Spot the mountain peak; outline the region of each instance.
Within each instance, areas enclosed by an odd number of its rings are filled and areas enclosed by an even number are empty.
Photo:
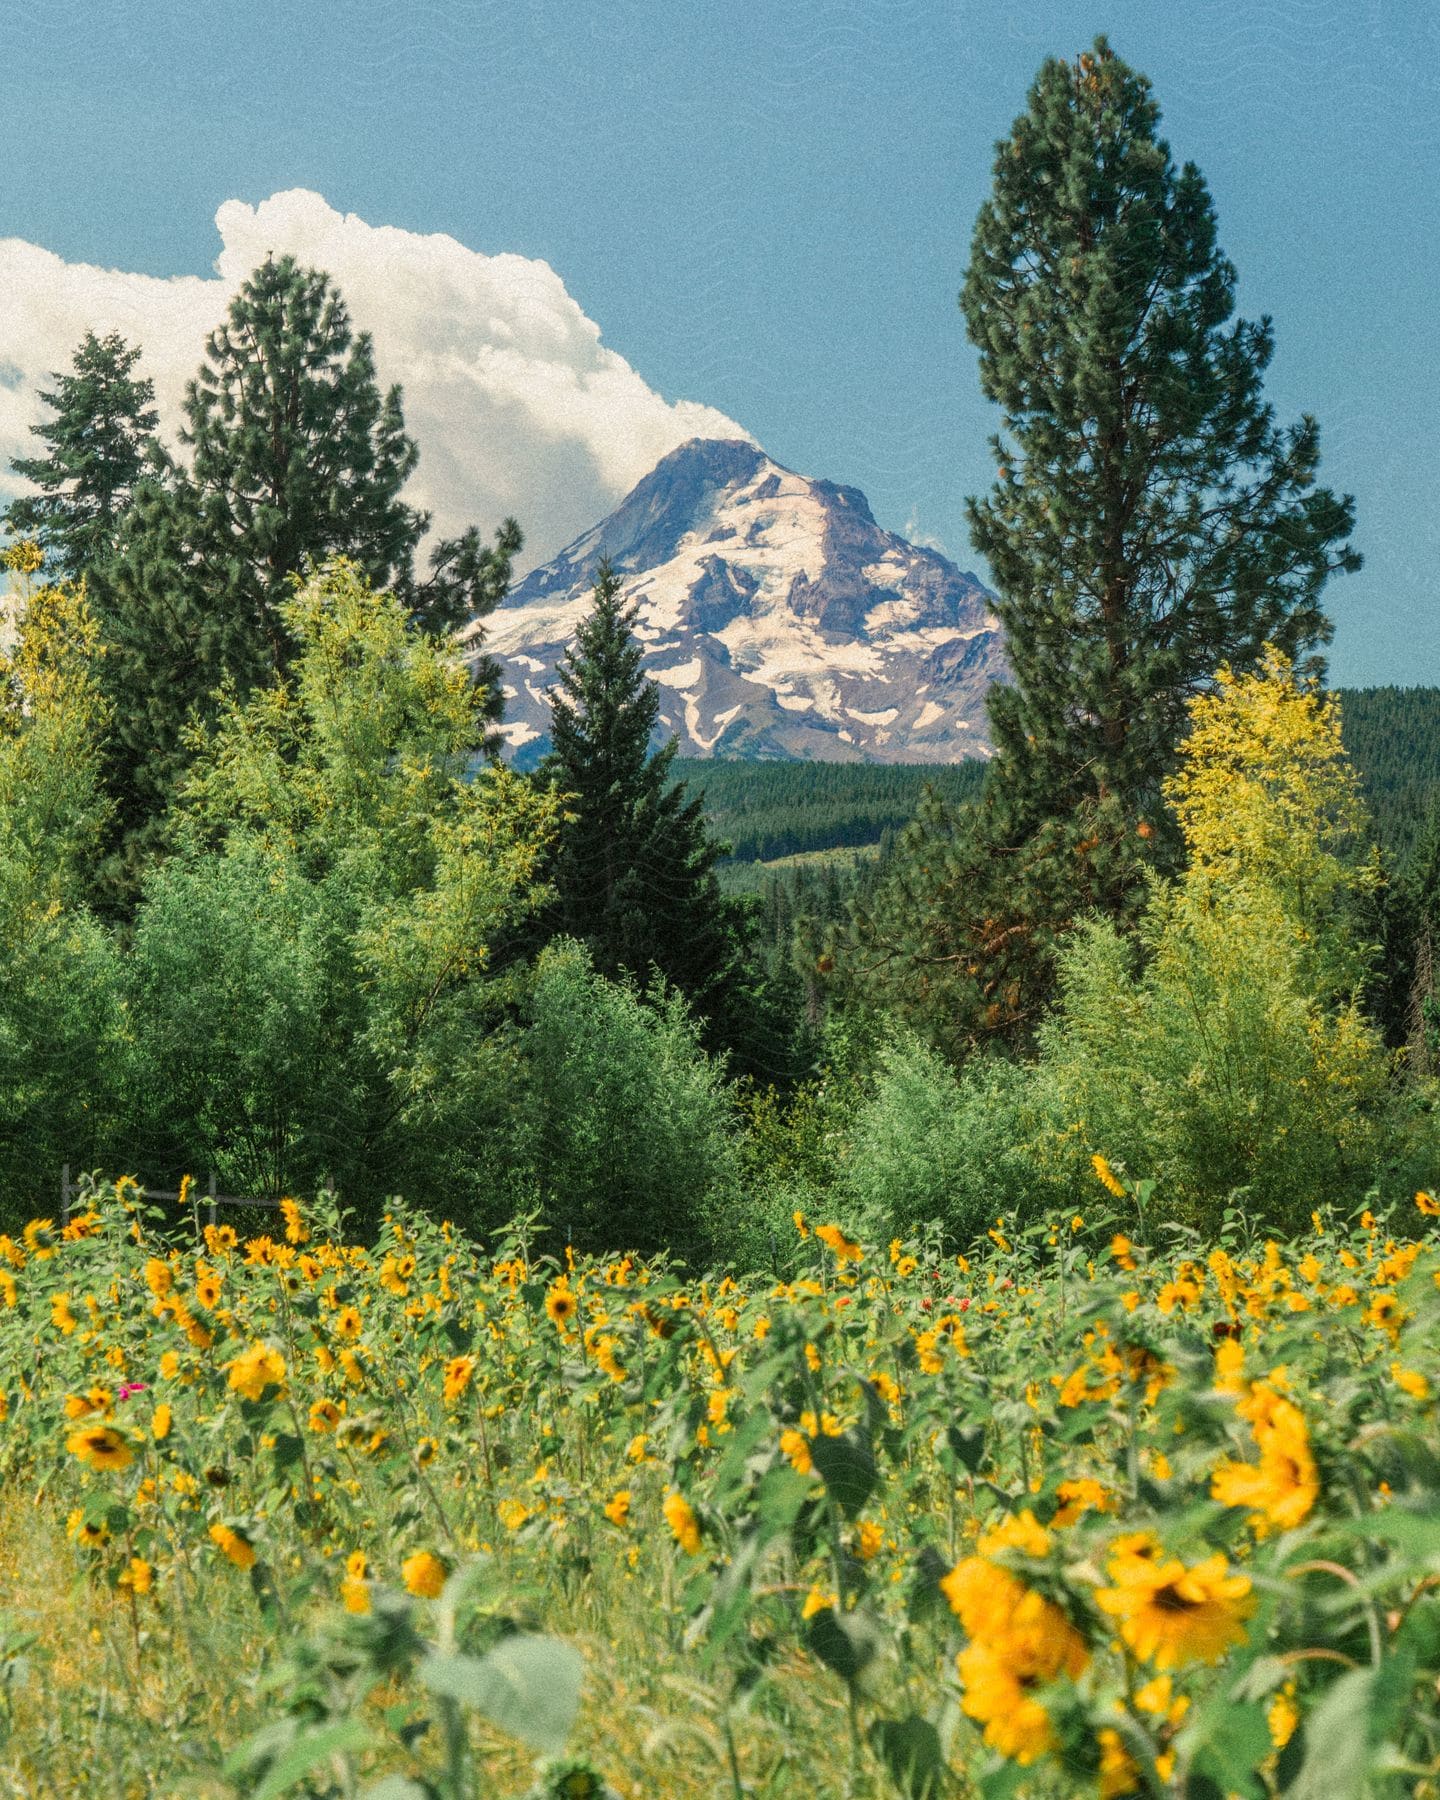
[[[528,576],[485,624],[485,648],[506,670],[506,741],[519,762],[533,763],[549,744],[548,690],[562,655],[588,609],[596,566],[605,557],[622,577],[624,596],[635,605],[647,671],[660,686],[662,726],[680,737],[682,754],[846,760],[947,762],[989,753],[983,695],[1006,672],[986,589],[943,557],[881,529],[859,489],[798,475],[744,439],[692,439],[668,454],[602,521]]]

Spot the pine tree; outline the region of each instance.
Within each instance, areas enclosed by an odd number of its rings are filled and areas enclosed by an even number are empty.
[[[40,490],[12,502],[5,515],[5,525],[16,538],[39,541],[54,575],[75,581],[113,549],[117,525],[136,486],[152,468],[157,451],[153,382],[133,374],[141,352],[113,332],[100,340],[90,330],[76,350],[70,373],[53,373],[54,390],[40,395],[54,416],[30,429],[49,449],[44,456],[14,459],[11,470]]]
[[[993,190],[978,216],[961,302],[987,397],[1001,405],[1004,434],[991,441],[999,477],[989,496],[969,502],[973,540],[995,573],[1014,684],[994,691],[995,782],[1022,831],[1080,804],[1114,799],[1132,826],[1153,809],[1160,783],[1173,766],[1188,701],[1225,661],[1238,670],[1255,666],[1267,643],[1299,660],[1332,635],[1318,600],[1328,575],[1360,565],[1348,543],[1354,501],[1315,487],[1320,431],[1312,416],[1281,430],[1261,390],[1274,345],[1270,319],[1232,321],[1237,271],[1218,249],[1215,209],[1196,166],[1175,168],[1149,84],[1099,40],[1074,62],[1046,61],[1009,136],[998,145]]]
[[[285,677],[295,649],[282,612],[297,577],[335,557],[346,557],[369,585],[394,592],[418,623],[437,636],[484,615],[503,597],[521,538],[513,519],[504,522],[492,548],[472,529],[433,548],[428,576],[417,576],[414,560],[430,519],[400,497],[419,455],[404,426],[399,387],[381,392],[369,335],[354,333],[343,301],[328,277],[288,257],[263,264],[238,291],[185,395],[187,464],[171,463],[138,489],[121,525],[115,553],[95,571],[94,590],[108,645],[107,682],[116,707],[108,776],[117,804],[117,836],[104,881],[114,903],[124,907],[161,838],[163,816],[186,760],[185,730],[192,718],[213,716],[216,693],[228,683],[241,695]],[[498,718],[502,699],[494,664],[480,662],[489,720]]]
[[[735,977],[736,947],[714,870],[723,848],[707,836],[700,797],[688,798],[685,786],[670,780],[677,740],[651,752],[659,711],[658,689],[642,672],[642,651],[634,636],[635,610],[622,602],[620,576],[603,560],[596,574],[593,606],[559,668],[558,686],[550,695],[553,749],[540,771],[569,797],[550,873],[556,897],[545,923],[550,933],[573,937],[588,946],[594,966],[606,976],[631,975],[645,986],[656,971],[708,1016]]]
[[[992,193],[979,211],[961,303],[987,397],[1000,405],[1003,430],[991,443],[999,475],[989,495],[968,504],[973,541],[993,569],[1013,680],[989,697],[995,753],[981,809],[922,821],[887,897],[857,928],[861,966],[879,971],[913,1013],[919,983],[934,1027],[961,1044],[989,1031],[1028,1032],[1047,1003],[1057,948],[1074,921],[1090,910],[1133,918],[1145,866],[1172,862],[1179,841],[1160,798],[1184,730],[1186,705],[1224,661],[1240,672],[1255,667],[1268,644],[1315,672],[1314,650],[1331,636],[1319,596],[1330,573],[1360,566],[1348,542],[1354,502],[1315,485],[1320,435],[1313,417],[1281,429],[1261,391],[1274,343],[1270,321],[1233,320],[1236,271],[1218,248],[1215,210],[1198,169],[1174,166],[1148,82],[1098,39],[1092,52],[1044,64],[1010,133],[997,147]]]

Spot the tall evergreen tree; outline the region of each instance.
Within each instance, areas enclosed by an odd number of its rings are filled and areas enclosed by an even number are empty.
[[[11,502],[4,523],[17,538],[39,541],[51,571],[60,578],[76,580],[113,550],[118,523],[138,483],[153,469],[157,448],[153,382],[134,373],[141,352],[113,332],[101,339],[88,330],[73,358],[71,371],[53,373],[54,389],[39,396],[54,414],[30,429],[48,447],[45,455],[13,460],[12,470],[40,490]]]
[[[553,750],[540,769],[569,798],[549,873],[556,895],[545,926],[586,944],[595,967],[607,976],[629,974],[646,984],[656,970],[708,1016],[735,975],[736,947],[714,870],[723,848],[707,836],[700,797],[688,798],[685,786],[670,780],[677,740],[651,752],[659,708],[658,689],[643,673],[641,649],[634,635],[635,611],[621,600],[621,579],[605,560],[597,568],[593,606],[560,666],[558,686],[550,695]]]
[[[1198,169],[1174,164],[1148,83],[1099,40],[1089,54],[1045,62],[1010,133],[997,147],[992,193],[979,212],[961,303],[986,395],[1002,408],[995,488],[968,506],[974,542],[993,569],[1014,683],[991,692],[995,757],[978,811],[928,808],[878,905],[857,921],[858,965],[958,1047],[984,1033],[1030,1030],[1047,1000],[1057,947],[1075,920],[1094,908],[1121,919],[1135,911],[1144,865],[1169,861],[1178,843],[1160,797],[1184,730],[1186,705],[1224,661],[1240,672],[1254,667],[1268,642],[1302,664],[1331,634],[1319,598],[1328,575],[1360,566],[1349,540],[1354,502],[1315,485],[1320,435],[1313,417],[1281,429],[1261,391],[1274,343],[1270,322],[1233,319],[1236,271],[1218,248],[1215,210]]]
[[[399,387],[381,392],[369,335],[354,333],[342,298],[326,276],[287,257],[262,264],[236,294],[187,393],[182,441],[191,454],[188,465],[168,464],[157,478],[140,486],[122,524],[115,554],[95,572],[95,593],[108,644],[107,680],[116,705],[109,779],[117,801],[118,834],[106,884],[123,902],[156,847],[163,815],[186,757],[184,734],[188,719],[213,713],[215,693],[228,682],[241,694],[285,677],[294,649],[282,609],[297,576],[333,557],[346,556],[370,585],[393,591],[425,629],[439,635],[488,612],[505,593],[521,533],[509,519],[486,547],[474,529],[434,547],[425,578],[416,573],[416,552],[430,519],[400,498],[419,453],[404,428]],[[481,664],[492,721],[502,702],[492,666]]]
[[[1318,597],[1329,574],[1360,565],[1349,543],[1354,501],[1315,487],[1320,429],[1310,415],[1282,430],[1261,391],[1274,346],[1270,320],[1232,320],[1237,272],[1218,247],[1215,209],[1197,167],[1175,168],[1149,84],[1098,39],[1091,54],[1045,63],[1009,136],[998,145],[992,194],[979,211],[961,302],[986,396],[1002,408],[1003,434],[991,441],[999,477],[989,496],[968,504],[974,542],[994,570],[1014,685],[994,691],[995,783],[1021,831],[1085,802],[1115,799],[1133,823],[1153,806],[1182,736],[1186,704],[1222,663],[1252,668],[1269,642],[1294,660],[1331,637]]]

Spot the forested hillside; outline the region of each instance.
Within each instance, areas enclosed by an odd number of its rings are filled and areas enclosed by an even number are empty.
[[[1420,824],[1440,787],[1440,687],[1384,687],[1341,690],[1343,740],[1358,772],[1379,842],[1400,856],[1410,849]]]
[[[876,845],[886,831],[902,825],[912,818],[925,785],[930,782],[952,803],[972,798],[979,792],[986,765],[977,759],[949,766],[845,764],[809,762],[676,759],[674,775],[703,797],[705,814],[713,834],[732,846],[731,854],[736,861],[768,861],[813,851]]]
[[[947,801],[958,803],[978,796],[987,765],[976,759],[950,766],[843,764],[807,762],[676,759],[674,775],[703,797],[706,819],[714,835],[729,845],[735,863],[764,862],[815,852],[872,847],[914,817],[923,788],[930,783]],[[1378,841],[1397,855],[1406,852],[1440,782],[1440,687],[1340,689],[1345,746],[1357,768]]]

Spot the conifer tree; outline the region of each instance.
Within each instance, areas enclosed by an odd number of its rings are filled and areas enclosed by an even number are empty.
[[[1045,62],[1010,133],[997,147],[992,193],[979,211],[961,303],[986,395],[1001,407],[994,489],[968,506],[974,542],[993,568],[1013,681],[990,694],[995,754],[980,807],[954,810],[932,802],[908,837],[886,889],[856,919],[848,971],[956,1050],[990,1033],[1029,1033],[1052,992],[1055,955],[1073,923],[1091,911],[1133,920],[1147,865],[1169,866],[1179,841],[1160,797],[1183,734],[1186,706],[1224,662],[1241,672],[1256,666],[1267,642],[1311,672],[1331,631],[1319,598],[1328,575],[1360,566],[1348,542],[1354,502],[1315,485],[1320,435],[1313,417],[1282,429],[1261,390],[1274,345],[1270,320],[1233,320],[1236,271],[1218,248],[1215,210],[1198,169],[1173,163],[1148,81],[1116,57],[1102,37],[1088,54]]]
[[[40,490],[13,501],[5,514],[6,526],[15,537],[39,542],[51,572],[60,579],[76,580],[112,550],[119,521],[137,484],[152,469],[157,450],[153,382],[134,373],[141,351],[112,332],[101,340],[88,330],[73,358],[71,371],[53,373],[54,390],[40,395],[54,415],[30,429],[47,447],[46,455],[13,460],[12,470]]]
[[[657,971],[705,1014],[712,1012],[735,973],[735,947],[714,870],[723,847],[707,837],[700,798],[688,798],[685,786],[670,780],[677,740],[651,751],[659,710],[658,689],[642,672],[642,651],[634,636],[635,610],[623,603],[619,575],[603,560],[596,574],[593,606],[560,666],[558,685],[550,694],[553,751],[540,769],[569,799],[549,873],[556,896],[545,925],[552,934],[573,937],[588,946],[594,966],[606,976],[632,975],[644,986]]]
[[[1237,272],[1218,247],[1215,209],[1197,167],[1175,168],[1148,81],[1120,60],[1101,37],[1090,54],[1045,62],[1009,135],[997,148],[993,191],[979,212],[961,302],[986,395],[1002,408],[1003,433],[991,442],[999,476],[990,494],[968,505],[974,543],[993,568],[1014,685],[994,690],[995,778],[1013,829],[1026,832],[1080,804],[1114,802],[1131,829],[1153,806],[1183,731],[1186,704],[1222,663],[1253,668],[1267,643],[1298,660],[1332,635],[1318,599],[1328,575],[1360,564],[1349,543],[1354,501],[1315,487],[1320,428],[1310,415],[1282,430],[1261,390],[1274,347],[1270,320],[1232,320]]]
[[[285,677],[294,649],[283,611],[296,577],[332,558],[344,556],[370,585],[393,591],[425,630],[441,635],[488,612],[504,596],[521,533],[509,519],[487,547],[473,528],[434,547],[424,579],[415,572],[416,551],[430,521],[400,497],[419,455],[404,427],[399,387],[381,392],[369,335],[354,333],[343,301],[328,277],[287,257],[261,265],[235,295],[186,394],[183,439],[189,463],[171,463],[138,490],[122,524],[115,554],[95,572],[95,597],[109,647],[107,681],[116,708],[108,778],[117,802],[118,833],[105,884],[123,905],[161,836],[161,820],[185,761],[186,722],[213,715],[215,694],[228,683],[241,695]],[[489,719],[497,719],[502,701],[493,665],[481,663]]]

